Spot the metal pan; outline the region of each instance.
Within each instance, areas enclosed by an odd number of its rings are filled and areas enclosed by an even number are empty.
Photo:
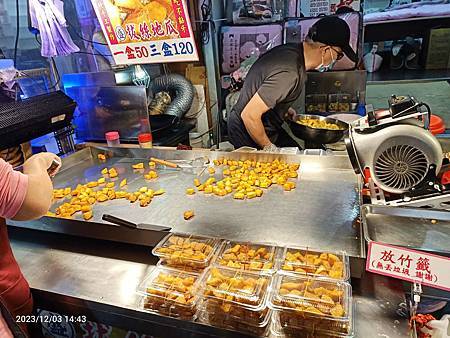
[[[291,120],[289,120],[289,125],[294,135],[299,138],[316,144],[325,144],[334,143],[340,140],[348,130],[348,124],[333,118],[326,117],[314,115],[297,115]],[[341,130],[332,130],[326,129],[312,128],[295,122],[301,119],[306,119],[304,118],[319,120],[338,125]]]

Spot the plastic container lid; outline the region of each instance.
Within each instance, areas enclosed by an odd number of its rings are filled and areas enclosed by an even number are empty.
[[[163,298],[173,302],[179,303],[182,305],[190,305],[195,304],[194,299],[198,295],[199,279],[200,275],[196,273],[182,271],[174,269],[160,267],[156,267],[152,271],[140,284],[137,290],[138,293],[145,296],[151,296]],[[185,299],[179,299],[176,297],[182,297]]]
[[[261,323],[255,326],[250,323],[243,318],[238,319],[232,316],[222,314],[209,311],[206,307],[200,307],[198,313],[198,317],[199,321],[205,324],[250,334],[259,337],[265,337],[268,335],[270,327],[270,323],[272,316],[272,310],[269,309]]]
[[[223,306],[224,312],[229,312],[232,306],[238,306],[253,311],[260,311],[266,308],[265,300],[268,295],[268,289],[271,282],[271,277],[266,275],[260,275],[255,273],[242,271],[237,271],[224,268],[214,267],[210,267],[205,273],[202,279],[203,295],[205,299],[218,300]]]
[[[299,247],[286,247],[283,253],[281,263],[281,270],[290,273],[327,278],[337,280],[345,281],[350,278],[349,263],[348,257],[343,251],[337,252],[325,252]]]
[[[111,141],[118,140],[120,137],[118,132],[116,131],[105,132],[105,137],[107,141]]]
[[[143,143],[152,142],[152,134],[150,133],[142,133],[138,135],[138,141],[139,143]]]
[[[143,295],[142,307],[147,310],[175,317],[182,317],[189,318],[194,316],[196,311],[195,307],[198,301],[199,278],[199,274],[192,273],[171,269],[156,267],[141,283],[137,289],[137,293]]]
[[[303,325],[299,322],[297,327],[293,327],[289,325],[282,325],[280,321],[280,314],[274,311],[271,319],[270,328],[271,336],[278,338],[292,337],[299,338],[338,338],[340,337],[345,338],[349,338],[354,336],[343,333],[324,331],[320,329],[320,322],[317,324],[311,324],[311,323]]]
[[[232,269],[239,270],[248,270],[271,274],[275,272],[278,249],[277,247],[273,245],[244,242],[239,242],[227,241],[221,248],[216,260],[216,264],[222,266]]]
[[[298,328],[303,328],[305,327],[319,331],[328,332],[336,332],[344,334],[351,334],[353,329],[353,322],[351,287],[349,283],[345,282],[337,282],[321,278],[305,277],[294,275],[286,275],[281,273],[277,273],[275,280],[273,289],[269,298],[269,307],[278,313],[282,327],[287,326]]]
[[[202,269],[206,268],[210,264],[215,253],[221,244],[221,240],[217,238],[208,237],[177,233],[171,233],[165,237],[162,241],[158,243],[152,251],[152,254],[159,257],[164,260],[166,265],[170,266],[174,266],[178,268],[188,267]]]
[[[431,117],[429,129],[432,134],[435,135],[439,134],[444,133],[446,129],[444,121],[440,116],[432,114]]]

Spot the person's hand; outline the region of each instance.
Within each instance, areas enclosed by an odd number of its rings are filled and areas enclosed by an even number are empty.
[[[281,152],[280,151],[280,149],[275,145],[271,143],[271,144],[264,146],[263,149],[264,152],[277,153]]]
[[[47,171],[50,177],[54,176],[58,172],[61,165],[61,159],[56,155],[52,153],[48,152],[44,152],[32,156],[24,163],[23,167],[26,174],[36,172]]]
[[[295,119],[293,118],[298,115],[296,111],[292,108],[289,108],[285,115],[285,119],[291,120]]]

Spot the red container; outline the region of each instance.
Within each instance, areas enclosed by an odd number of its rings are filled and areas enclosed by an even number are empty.
[[[142,133],[138,135],[138,141],[141,148],[152,148],[152,134],[150,133]]]
[[[109,147],[119,146],[120,144],[120,137],[118,132],[116,131],[109,131],[111,132],[106,132],[105,135],[106,140]]]
[[[445,132],[446,129],[445,124],[442,118],[437,115],[431,115],[430,127],[429,128],[430,132],[434,135],[440,134]]]

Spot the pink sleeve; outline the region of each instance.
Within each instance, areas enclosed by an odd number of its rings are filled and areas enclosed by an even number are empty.
[[[28,176],[13,170],[11,165],[0,158],[0,217],[7,218],[14,218],[22,206],[26,195],[28,184]]]

